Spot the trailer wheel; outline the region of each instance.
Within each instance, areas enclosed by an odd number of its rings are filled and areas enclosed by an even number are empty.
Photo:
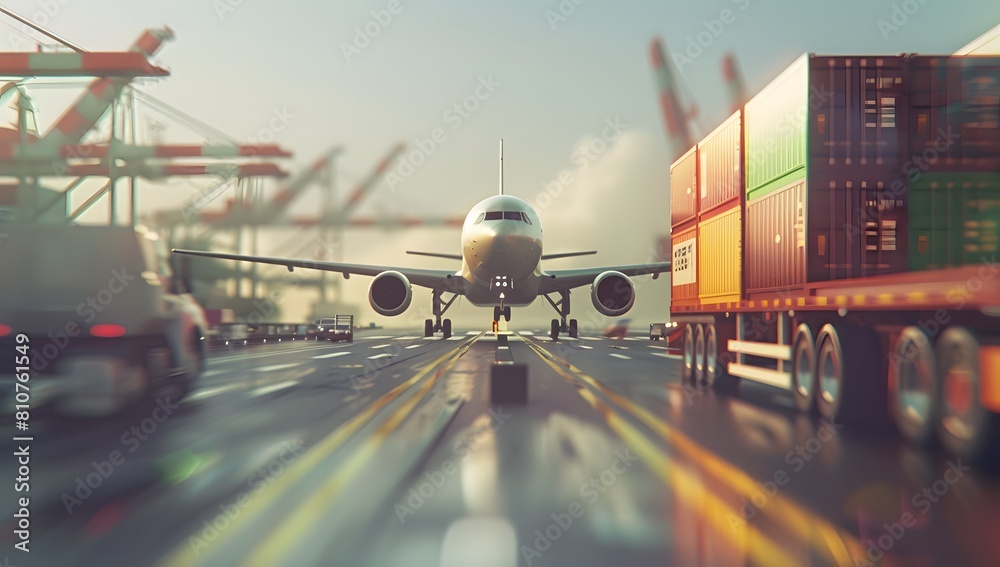
[[[886,385],[883,379],[880,346],[877,334],[869,328],[827,323],[820,331],[817,342],[816,401],[820,415],[835,423],[868,421],[877,420],[884,415]]]
[[[706,377],[705,366],[706,345],[705,326],[698,323],[694,332],[694,381],[696,385],[701,386],[705,384]]]
[[[791,366],[793,399],[798,410],[802,412],[809,412],[816,409],[816,391],[817,387],[816,370],[816,346],[811,328],[807,323],[802,323],[797,327],[792,345],[792,357]]]
[[[961,327],[950,327],[938,338],[936,350],[941,387],[939,420],[937,430],[941,443],[950,454],[983,464],[996,464],[997,457],[989,454],[1000,436],[1000,417],[981,406],[980,398],[980,369],[979,365],[980,347],[978,340],[968,329]]]
[[[900,433],[908,442],[918,445],[929,445],[933,440],[935,427],[939,412],[940,388],[938,383],[936,356],[930,340],[926,333],[917,327],[911,326],[905,328],[897,339],[890,365],[895,367],[895,372],[890,371],[889,376],[893,383],[890,391],[894,391],[893,408],[893,417]]]
[[[682,383],[687,384],[693,384],[694,378],[694,329],[692,325],[686,324],[683,333],[682,373]]]

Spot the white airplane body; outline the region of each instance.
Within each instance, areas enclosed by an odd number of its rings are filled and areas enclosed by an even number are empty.
[[[655,277],[670,270],[670,262],[656,262],[647,264],[546,271],[541,268],[542,260],[593,254],[593,251],[547,255],[543,255],[542,228],[534,209],[526,201],[503,193],[501,144],[501,192],[482,201],[472,208],[463,225],[461,237],[461,254],[408,252],[412,254],[461,260],[459,271],[406,268],[183,250],[173,250],[179,254],[281,265],[289,269],[308,268],[343,273],[345,277],[355,274],[375,277],[369,288],[369,303],[377,313],[387,316],[399,315],[407,309],[412,298],[411,284],[432,289],[435,321],[425,320],[425,335],[429,336],[436,330],[451,336],[450,319],[440,320],[457,296],[463,296],[475,306],[494,307],[494,321],[504,318],[510,321],[510,307],[527,306],[540,296],[544,296],[560,315],[561,320],[552,319],[551,335],[555,339],[560,331],[575,337],[578,333],[576,320],[565,320],[569,313],[569,291],[574,288],[591,285],[591,295],[596,309],[604,315],[618,317],[627,312],[635,301],[635,289],[628,276],[649,275]],[[560,294],[560,301],[551,300],[549,294]],[[444,293],[453,294],[447,302],[441,300]]]

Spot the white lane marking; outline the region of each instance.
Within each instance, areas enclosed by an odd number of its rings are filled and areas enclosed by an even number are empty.
[[[438,338],[436,337],[433,336],[429,337],[424,337],[423,340],[435,340]]]
[[[418,344],[420,343],[411,345],[405,347],[406,349],[410,349],[419,348],[423,346],[423,344]]]
[[[625,340],[633,341],[642,340],[644,339],[642,339],[631,337],[624,337]]]
[[[466,335],[474,335],[479,334],[479,331],[467,331]]]
[[[198,390],[182,400],[182,403],[200,400],[212,397],[233,390],[239,389],[241,386],[237,384],[230,384],[222,386]]]
[[[586,336],[588,337],[578,337],[582,340],[597,341],[603,340],[600,338],[596,337],[592,337]]]
[[[498,346],[497,348],[498,350],[502,349],[506,349],[509,350],[509,346]]]
[[[391,346],[390,344],[380,344],[382,345],[377,345],[369,347],[372,349],[378,349],[385,348]]]
[[[454,336],[449,338],[446,340],[453,341],[462,340],[466,337],[462,336]]]
[[[255,368],[256,372],[268,372],[290,368],[301,365],[301,363],[289,363],[283,364],[273,365]]]
[[[386,358],[394,356],[393,354],[389,353],[384,353],[376,355],[367,357],[367,358],[371,360],[378,359]]]
[[[528,336],[533,336],[534,334],[533,332],[529,331],[521,331],[520,334]]]
[[[610,356],[613,357],[625,360],[630,360],[631,358],[630,356],[614,353],[610,353]]]
[[[337,357],[352,354],[348,351],[343,351],[321,355],[313,356],[312,359],[325,359]]]
[[[671,359],[682,360],[683,356],[682,355],[678,355],[663,353],[652,353],[653,355],[658,356],[665,358]]]
[[[396,340],[412,340],[417,339],[423,337],[413,336],[403,336],[401,337],[397,337]]]
[[[593,350],[593,347],[586,345],[580,345],[580,348],[589,350]]]
[[[252,391],[247,395],[250,397],[254,397],[263,395],[281,390],[286,389],[295,385],[300,381],[296,380],[290,380],[261,387]]]
[[[205,378],[213,376],[227,372],[228,371],[220,369],[211,370],[205,371],[200,374],[200,378]]]
[[[240,361],[259,358],[295,353],[313,350],[318,350],[331,347],[328,345],[312,345],[307,347],[288,349],[279,349],[268,352],[251,355],[238,355],[214,358],[208,358],[206,362],[209,365],[217,365],[236,361]]]
[[[392,339],[395,337],[393,336],[367,336],[363,337],[358,337],[359,339],[372,340],[388,339]]]

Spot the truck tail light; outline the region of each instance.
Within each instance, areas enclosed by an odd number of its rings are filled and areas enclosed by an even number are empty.
[[[0,324],[0,337],[6,336],[10,334],[12,330],[10,326],[4,324]]]
[[[126,333],[126,329],[123,325],[115,324],[98,324],[90,327],[90,334],[95,337],[106,338],[114,338],[124,336]]]

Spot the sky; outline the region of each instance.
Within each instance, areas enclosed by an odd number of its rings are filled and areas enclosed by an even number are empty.
[[[335,163],[337,189],[342,197],[394,143],[407,143],[404,161],[379,185],[358,212],[362,216],[398,214],[461,217],[478,201],[497,192],[497,140],[504,137],[506,191],[535,203],[545,231],[545,252],[597,249],[599,255],[549,262],[549,268],[648,261],[656,235],[669,232],[667,186],[669,158],[648,55],[649,40],[660,35],[672,53],[688,57],[678,64],[681,78],[697,104],[696,135],[706,135],[730,113],[721,75],[721,60],[727,51],[735,51],[752,95],[803,52],[840,54],[951,53],[1000,22],[1000,4],[994,0],[841,0],[714,0],[697,2],[581,0],[466,2],[435,0],[371,0],[347,2],[236,0],[7,0],[3,4],[89,50],[121,50],[131,44],[144,28],[169,25],[177,34],[154,59],[171,70],[170,78],[140,87],[156,97],[203,120],[241,142],[272,139],[296,154],[283,164],[293,172],[335,144],[345,149]],[[406,248],[455,253],[460,235],[455,229],[378,232],[368,229],[345,233],[344,261],[449,268],[453,262],[404,255]],[[142,184],[141,211],[179,207],[209,183],[205,180],[177,179],[165,184]],[[669,277],[641,284],[633,321],[639,325],[667,319]],[[32,90],[39,102],[41,127],[44,131],[80,90],[79,84]],[[168,124],[160,135],[169,141],[196,141],[200,138],[145,108],[139,110],[139,138],[149,140],[156,124]],[[345,301],[357,304],[362,321],[393,324],[366,306],[367,278],[353,278],[342,287]],[[285,320],[304,319],[311,292],[293,289],[282,298]],[[288,231],[268,231],[259,238],[260,253],[289,256]],[[574,293],[574,315],[594,326],[602,326],[583,287]],[[491,313],[461,305],[453,311],[457,325],[488,325]],[[543,326],[554,313],[541,299],[518,316],[524,324]],[[4,17],[0,40],[6,49],[25,49],[20,27]],[[293,213],[315,214],[320,198],[315,187],[293,207]],[[429,293],[417,291],[408,324],[429,313]]]

